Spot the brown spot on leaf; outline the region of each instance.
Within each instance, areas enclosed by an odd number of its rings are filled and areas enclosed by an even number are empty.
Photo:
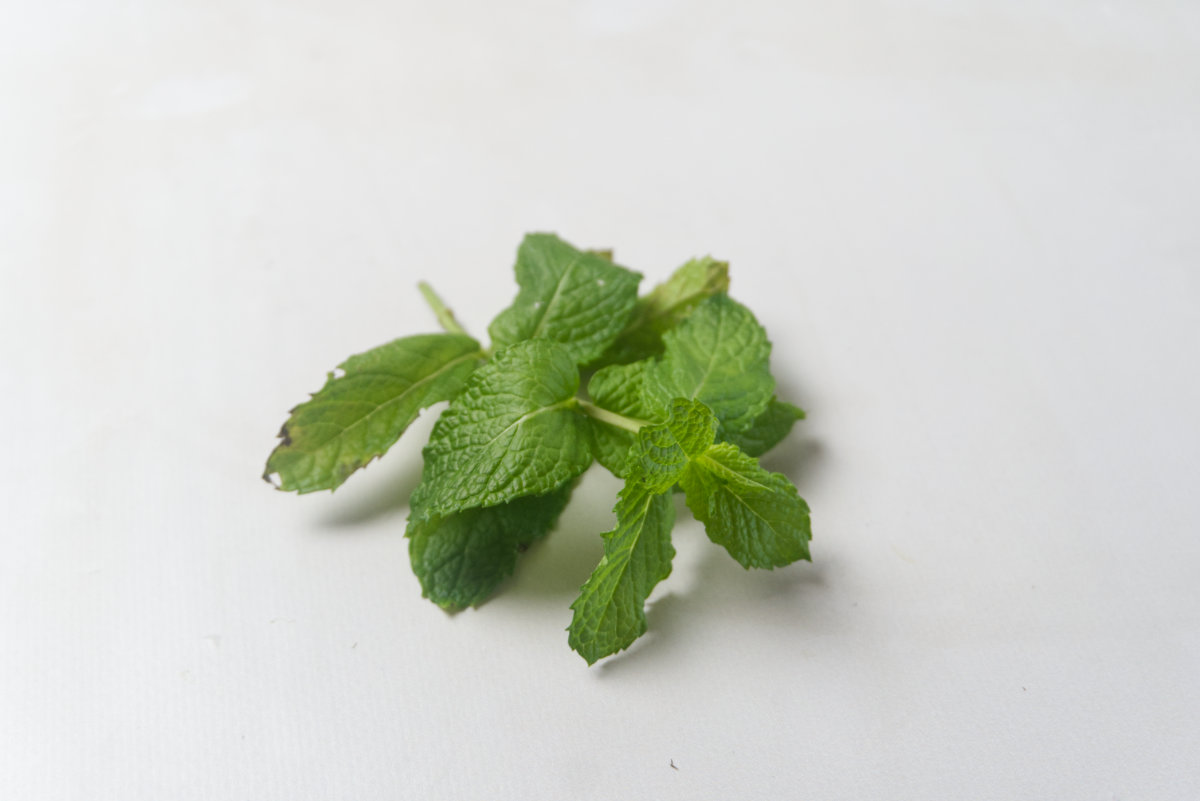
[[[354,472],[365,465],[363,460],[355,460],[352,462],[340,464],[336,467],[336,471],[341,483],[343,482]]]
[[[289,434],[286,423],[281,428],[277,436],[282,440],[281,445],[284,447],[292,445],[292,441]]]

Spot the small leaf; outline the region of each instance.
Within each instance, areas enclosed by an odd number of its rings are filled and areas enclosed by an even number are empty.
[[[625,470],[627,475],[636,477],[654,491],[663,492],[670,490],[681,477],[693,458],[703,453],[713,444],[718,424],[711,410],[699,402],[678,399],[672,402],[668,420],[660,424],[646,426],[638,431],[628,455]]]
[[[681,449],[690,459],[706,453],[713,444],[719,425],[715,415],[709,407],[698,401],[682,399],[675,399],[670,406],[670,414],[665,425]]]
[[[749,427],[765,410],[773,395],[775,384],[769,370],[770,345],[765,332],[748,309],[724,295],[715,295],[703,301],[690,316],[664,336],[664,356],[649,370],[645,387],[646,403],[665,410],[674,398],[683,398],[700,401],[711,408],[726,431],[739,432]]]
[[[626,464],[630,448],[633,443],[635,433],[589,418],[588,425],[589,442],[594,458],[603,466],[620,479],[627,476]]]
[[[471,508],[491,506],[525,496],[545,494],[582,473],[592,462],[586,420],[577,409],[578,369],[565,348],[547,340],[529,340],[497,352],[491,362],[479,368],[437,422],[424,452],[425,467],[422,479],[412,498],[414,513],[426,520]]]
[[[654,364],[649,360],[628,364],[607,366],[594,374],[588,384],[588,393],[596,404],[605,408],[623,415],[640,419],[649,419],[655,415],[655,410],[645,403],[644,390],[647,372]]]
[[[706,256],[688,262],[676,270],[668,280],[658,285],[646,295],[639,298],[629,322],[603,358],[604,363],[627,363],[663,353],[663,335],[690,314],[701,301],[717,294],[729,292],[728,263]]]
[[[503,579],[512,574],[520,550],[549,533],[569,499],[573,481],[545,495],[519,498],[491,507],[469,509],[432,520],[411,519],[407,531],[412,568],[422,584],[423,595],[449,611],[477,605],[487,599]]]
[[[650,366],[649,360],[626,365],[611,365],[596,372],[589,381],[588,392],[594,402],[601,407],[627,417],[649,421],[657,418],[644,403],[643,396],[646,371]],[[600,463],[618,477],[625,477],[625,465],[627,456],[635,436],[633,432],[619,428],[589,417],[589,424],[594,454]]]
[[[805,418],[805,412],[797,406],[772,398],[765,411],[743,432],[721,432],[721,439],[733,443],[749,456],[758,457],[769,451],[785,438],[792,428],[795,422]]]
[[[590,664],[626,648],[646,630],[645,601],[656,584],[669,575],[675,551],[669,538],[674,519],[674,505],[669,495],[652,491],[635,476],[628,479],[615,508],[617,527],[604,535],[605,555],[581,590],[580,596],[572,605],[574,613],[569,629],[568,644]]]
[[[277,473],[280,478],[280,489],[304,493],[339,487],[351,473],[388,450],[424,408],[457,395],[483,357],[479,344],[468,336],[453,334],[430,334],[403,338],[350,358],[339,367],[345,372],[340,378],[330,375],[325,386],[308,401],[294,408],[279,434],[282,440],[267,460],[265,477]]]
[[[730,443],[719,443],[708,448],[704,454],[691,460],[680,481],[686,495],[687,504],[697,518],[703,522],[710,539],[724,547],[744,567],[771,568],[786,565],[800,559],[810,560],[811,527],[808,506],[785,476],[762,469],[753,458],[743,453]]]
[[[575,364],[585,364],[600,355],[623,328],[636,301],[640,275],[614,264],[603,256],[576,249],[552,234],[528,234],[519,248],[515,270],[520,290],[512,305],[497,316],[488,328],[496,348],[535,338],[549,339],[562,344]]]

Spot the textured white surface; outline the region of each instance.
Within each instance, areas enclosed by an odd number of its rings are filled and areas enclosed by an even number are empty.
[[[126,2],[11,4],[0,32],[0,408],[7,426],[0,468],[0,796],[7,799],[705,799],[752,798],[1193,799],[1200,780],[1200,422],[1200,11],[1190,2],[736,3]],[[476,333],[512,297],[511,258],[523,231],[554,230],[581,246],[616,246],[618,259],[655,279],[703,251],[731,260],[735,294],[769,327],[782,389],[811,415],[767,463],[791,474],[815,511],[814,565],[746,574],[684,517],[675,572],[653,596],[649,634],[630,652],[589,670],[566,646],[567,607],[599,554],[617,483],[593,472],[555,534],[525,557],[514,580],[485,608],[450,618],[422,599],[400,534],[427,418],[394,452],[330,497],[274,494],[257,477],[283,414],[347,354],[434,326],[413,285],[429,277]]]

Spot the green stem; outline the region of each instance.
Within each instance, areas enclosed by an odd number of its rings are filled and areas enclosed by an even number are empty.
[[[578,406],[588,415],[604,423],[635,433],[645,426],[653,424],[651,422],[624,416],[603,408],[583,399],[578,399]]]
[[[433,311],[439,323],[447,332],[467,335],[466,331],[456,320],[453,313],[446,305],[427,282],[422,281],[417,284],[420,291],[426,301]]]

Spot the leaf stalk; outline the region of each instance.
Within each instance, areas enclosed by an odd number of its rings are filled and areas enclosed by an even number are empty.
[[[635,433],[645,426],[652,425],[651,422],[625,416],[600,407],[591,402],[582,399],[578,399],[579,408],[592,417],[604,423]]]
[[[446,332],[467,335],[466,331],[457,321],[453,313],[427,282],[419,281],[418,287],[427,304],[431,307],[439,323]]]

